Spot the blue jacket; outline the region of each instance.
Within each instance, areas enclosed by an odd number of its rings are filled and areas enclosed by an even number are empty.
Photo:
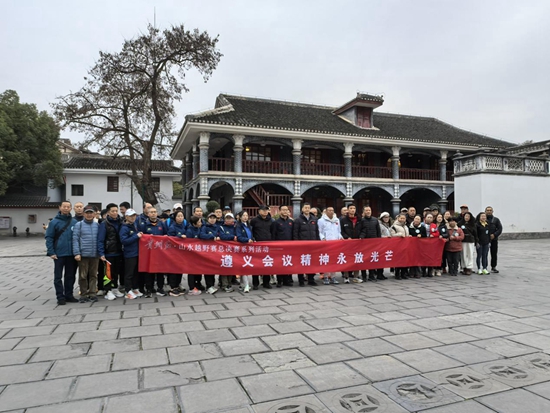
[[[236,225],[235,230],[235,232],[237,237],[237,241],[243,243],[248,243],[251,238],[252,240],[252,232],[251,227],[240,222]]]
[[[153,235],[167,235],[167,229],[164,223],[158,219],[157,220],[154,225],[149,219],[148,219],[145,224],[145,225],[142,230],[144,234]]]
[[[123,252],[124,258],[132,258],[138,256],[139,246],[139,238],[137,235],[139,231],[138,226],[137,219],[134,224],[127,223],[123,224],[120,230],[120,239],[123,246]]]
[[[219,236],[221,240],[228,241],[234,241],[236,236],[235,226],[233,225],[223,225],[219,227],[218,237]]]
[[[120,218],[114,219],[108,217],[100,224],[98,234],[98,250],[100,257],[103,256],[107,257],[112,256],[119,256],[122,254],[122,250],[119,238],[119,233],[122,223]],[[107,238],[108,234],[112,234],[113,229],[114,231],[113,237],[116,235],[117,240],[114,237],[110,242]],[[112,250],[110,250],[109,243],[112,242]],[[109,225],[111,229],[107,229],[107,225]]]
[[[197,239],[200,238],[201,230],[202,227],[196,227],[192,225],[189,225],[187,228],[186,233],[186,237],[189,238],[193,238]]]
[[[99,257],[98,252],[98,238],[99,224],[94,221],[83,220],[76,223],[73,230],[72,246],[74,256],[81,255],[81,257],[92,258]]]
[[[47,252],[47,256],[56,255],[59,257],[73,256],[72,242],[73,228],[77,221],[70,215],[64,215],[60,212],[58,212],[57,216],[51,221],[47,228],[45,236]],[[72,221],[65,230],[59,237],[55,243],[54,241],[56,234],[61,232],[66,225],[68,220]]]
[[[199,237],[200,239],[209,240],[213,240],[217,237],[219,237],[220,228],[218,224],[217,223],[212,225],[212,224],[207,223],[202,225]]]
[[[182,224],[178,224],[174,221],[172,221],[172,224],[168,229],[167,235],[181,238],[182,235],[186,235],[186,229],[185,220]]]

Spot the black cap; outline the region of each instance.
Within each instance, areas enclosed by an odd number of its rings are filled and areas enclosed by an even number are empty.
[[[223,210],[230,210],[232,209],[228,206],[224,206]]]
[[[213,213],[208,214],[208,218],[212,217],[216,217],[217,218],[216,214],[212,212]]]
[[[259,205],[259,210],[269,210],[269,207],[265,205],[261,205],[260,207]]]
[[[431,211],[430,207],[425,207],[423,211]]]

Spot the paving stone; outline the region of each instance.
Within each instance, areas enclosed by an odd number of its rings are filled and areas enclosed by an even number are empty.
[[[209,320],[203,321],[203,323],[207,329],[216,329],[236,327],[241,327],[245,325],[238,319],[236,318],[227,318],[229,319]]]
[[[47,378],[52,379],[85,375],[87,374],[100,373],[109,371],[111,363],[111,355],[100,355],[98,356],[92,356],[73,358],[56,361],[48,374]]]
[[[13,338],[11,339],[0,339],[0,351],[8,351],[13,349],[22,339],[23,338]],[[1,337],[1,332],[0,335]]]
[[[271,314],[275,314],[275,316],[278,320],[279,321],[284,322],[303,321],[316,318],[311,312],[293,312],[291,313],[268,313]]]
[[[360,326],[347,328],[342,329],[342,331],[359,339],[363,339],[381,337],[391,335],[391,333],[385,330],[374,325],[364,325]]]
[[[550,399],[550,381],[549,381],[542,383],[525,387],[524,389],[543,397]]]
[[[479,403],[475,401],[471,400],[460,402],[448,405],[426,410],[422,410],[422,413],[466,413],[464,412],[473,413],[495,413],[495,411],[486,407]]]
[[[550,376],[544,372],[537,369],[529,368],[522,358],[515,358],[511,359],[506,359],[471,365],[470,368],[493,379],[501,382],[511,387],[517,388],[550,380]]]
[[[210,343],[222,341],[234,340],[235,338],[228,329],[217,329],[219,330],[200,331],[196,331],[187,333],[188,338],[192,344],[197,344]]]
[[[242,339],[256,337],[262,337],[270,335],[274,335],[278,333],[268,325],[253,325],[255,326],[236,327],[231,329],[237,338]]]
[[[260,375],[243,377],[239,380],[254,403],[258,403],[285,398],[313,393],[313,391],[294,371],[281,371],[279,372],[267,373]]]
[[[350,366],[372,381],[380,381],[418,374],[418,371],[390,356],[377,356],[364,359],[353,360],[345,362]]]
[[[20,328],[14,328],[6,334],[3,338],[14,338],[23,337],[40,336],[47,335],[51,334],[56,327],[56,325],[52,325],[50,326],[24,327]]]
[[[13,320],[1,321],[0,324],[0,329],[8,329],[24,327],[32,327],[38,325],[42,320],[38,318],[34,319],[29,319]]]
[[[285,312],[282,308],[276,307],[260,307],[256,308],[250,308],[249,310],[251,314],[256,315],[278,314],[285,313]],[[311,316],[306,314],[301,316],[304,318],[314,318]],[[294,316],[297,314],[287,314],[290,315]]]
[[[296,372],[303,378],[318,392],[343,388],[365,384],[369,382],[367,379],[343,363],[336,363],[319,366],[297,369]]]
[[[377,326],[394,334],[402,334],[419,332],[427,330],[425,328],[411,323],[407,321],[391,321],[393,322],[388,322],[377,324]]]
[[[106,404],[105,413],[132,413],[136,411],[136,406],[139,406],[139,411],[148,412],[179,413],[180,410],[177,404],[175,392],[171,389],[160,390],[144,393],[122,396],[110,397]]]
[[[16,365],[0,367],[0,385],[7,385],[17,383],[29,382],[42,380],[50,368],[52,363],[50,362],[43,362],[39,363],[35,363]]]
[[[189,322],[184,322],[165,324],[162,327],[165,334],[169,334],[180,333],[195,331],[204,331],[205,329],[204,325],[199,321],[187,321]]]
[[[295,370],[299,368],[314,366],[315,364],[306,356],[298,350],[294,349],[287,350],[271,352],[251,355],[262,368],[267,373],[286,370]]]
[[[327,330],[304,332],[303,334],[314,341],[318,344],[326,344],[340,342],[349,341],[355,338],[337,329],[327,329]]]
[[[491,327],[514,334],[518,334],[536,331],[539,330],[535,327],[511,320],[507,320],[505,321],[501,321],[487,324],[487,326]]]
[[[71,386],[73,382],[74,378],[65,378],[67,379],[50,380],[30,383],[10,385],[0,394],[0,411],[8,411],[18,409],[45,405],[62,402],[67,400]],[[33,397],[28,397],[31,393]]]
[[[352,316],[341,317],[339,318],[351,324],[356,326],[382,323],[380,322],[384,321],[377,317],[369,315],[350,315]]]
[[[243,309],[237,309],[235,310],[216,311],[215,313],[219,318],[228,320],[229,319],[235,319],[238,317],[242,317],[251,316],[251,312],[247,310]]]
[[[536,372],[542,375],[550,375],[550,355],[545,353],[536,353],[514,358],[524,363],[527,368]]]
[[[70,344],[74,344],[90,342],[104,341],[109,340],[113,340],[117,338],[119,331],[118,329],[110,329],[108,330],[97,330],[81,332],[78,332],[73,335],[69,342]]]
[[[167,349],[170,361],[170,364],[198,361],[221,357],[222,353],[215,344],[210,343],[208,344],[203,344],[169,348]]]
[[[460,367],[441,371],[423,374],[423,376],[435,383],[446,388],[451,391],[466,399],[472,399],[476,397],[508,390],[511,388],[500,381],[495,380],[488,376],[475,371],[466,367]]]
[[[393,357],[421,372],[427,372],[462,366],[463,363],[443,355],[430,349],[424,349],[418,350],[392,354]]]
[[[181,314],[179,316],[183,322],[199,321],[206,320],[217,319],[217,317],[211,312],[205,312],[201,313],[197,313]]]
[[[468,343],[461,343],[449,345],[434,348],[434,350],[442,354],[455,359],[465,364],[472,364],[502,358],[499,354],[494,353]]]
[[[146,368],[143,370],[144,378],[144,389],[154,388],[169,387],[201,383],[205,381],[204,374],[198,362],[191,363],[177,364],[163,366]]]
[[[259,338],[249,338],[251,339],[233,340],[222,342],[217,343],[220,348],[225,356],[231,356],[258,353],[270,351],[269,347],[262,342]]]
[[[100,323],[98,320],[93,322],[84,322],[76,324],[68,324],[58,325],[54,332],[54,334],[72,333],[84,331],[93,331],[99,328]]]
[[[262,337],[262,341],[266,343],[271,349],[275,351],[294,348],[311,347],[315,346],[314,342],[303,335],[299,333],[292,333],[290,334],[283,334],[270,336],[266,336]]]
[[[393,400],[409,411],[414,411],[426,409],[464,400],[462,398],[446,389],[421,376],[417,375],[382,382],[374,383],[373,386],[382,392],[386,394]]]
[[[101,397],[139,390],[138,389],[138,370],[129,370],[127,371],[103,373],[78,377],[72,399],[79,399]],[[46,382],[54,382],[54,380]]]
[[[167,354],[165,349],[153,349],[151,350],[147,350],[130,352],[118,353],[114,355],[112,370],[125,370],[135,368],[168,364]]]
[[[23,364],[27,362],[36,350],[34,349],[27,349],[23,350],[4,351],[0,352],[0,366],[5,366],[19,364]]]
[[[535,333],[529,333],[514,335],[506,337],[508,339],[522,344],[540,349],[545,351],[550,350],[550,336],[546,336],[542,334]]]
[[[360,386],[315,394],[329,409],[331,413],[367,412],[394,413],[406,413],[407,411],[387,397],[387,396],[370,385]]]
[[[127,327],[137,327],[141,326],[141,318],[124,318],[126,319],[105,320],[100,323],[99,329],[115,329]]]
[[[348,347],[341,343],[336,343],[334,344],[327,344],[310,347],[302,347],[299,349],[317,364],[325,364],[361,358],[361,355]]]
[[[430,330],[443,329],[456,327],[457,325],[456,323],[450,322],[440,318],[435,318],[427,318],[411,320],[411,322],[415,324],[425,328],[425,329]]]
[[[302,332],[314,330],[314,328],[304,322],[300,321],[293,321],[295,322],[277,323],[269,325],[280,334],[284,334]]]
[[[464,342],[473,341],[477,339],[472,336],[462,333],[453,329],[438,329],[440,330],[423,331],[419,333],[430,338],[438,341],[444,344],[454,344]]]
[[[254,411],[257,413],[294,412],[319,413],[332,413],[323,404],[319,399],[312,395],[307,395],[305,396],[295,397],[271,402],[267,402],[254,405]]]
[[[202,413],[219,412],[219,407],[223,405],[225,409],[234,409],[248,406],[251,402],[239,384],[236,379],[227,379],[211,382],[202,383],[190,386],[183,386],[177,388],[183,408],[184,412]]]
[[[103,399],[93,399],[91,400],[84,400],[44,406],[32,408],[26,410],[27,413],[72,413],[76,412],[97,413],[101,413],[102,409]]]
[[[140,338],[131,338],[129,339],[125,339],[109,340],[97,342],[92,343],[91,348],[88,354],[91,355],[119,353],[135,351],[140,349]]]
[[[212,360],[205,360],[201,362],[207,381],[210,381],[245,376],[255,374],[262,373],[262,370],[250,355],[243,355],[241,356],[228,357]]]
[[[80,323],[84,317],[84,315],[59,315],[61,316],[52,317],[48,317],[44,318],[40,324],[41,326],[50,325],[68,324],[75,323]],[[1,324],[0,328],[3,328]]]
[[[188,345],[189,341],[185,333],[177,333],[175,334],[167,334],[163,335],[155,336],[142,337],[142,347],[144,350],[151,349],[171,347],[175,347]]]
[[[550,400],[546,399],[523,389],[516,389],[513,390],[493,395],[485,396],[478,399],[479,402],[501,413],[531,412],[550,412]]]
[[[51,335],[39,336],[25,337],[16,347],[17,350],[21,349],[25,349],[41,347],[55,346],[64,345],[68,342],[71,337],[71,334],[53,334]]]
[[[384,337],[384,340],[388,341],[406,350],[413,350],[425,348],[435,347],[443,344],[422,335],[418,333],[407,333],[409,334],[404,334],[389,336]]]
[[[163,334],[161,332],[160,325],[150,325],[148,326],[135,327],[131,327],[121,328],[120,331],[119,338],[130,338],[151,336]]]
[[[211,304],[209,305],[193,305],[192,307],[194,311],[198,313],[201,312],[223,311],[227,309],[221,304]]]
[[[474,345],[483,348],[488,351],[498,354],[507,358],[514,357],[527,354],[535,353],[539,351],[538,349],[520,344],[503,338],[494,338],[492,339],[470,342]]]
[[[485,339],[503,336],[508,335],[508,332],[489,327],[482,325],[469,325],[471,326],[456,327],[455,330],[472,336],[481,339]]]
[[[191,307],[174,307],[172,308],[163,308],[159,309],[160,314],[163,315],[178,314],[193,313],[193,311]]]
[[[351,341],[346,343],[349,347],[363,355],[363,356],[368,357],[379,355],[383,355],[392,353],[402,351],[402,348],[394,345],[380,338],[373,338],[369,339]]]

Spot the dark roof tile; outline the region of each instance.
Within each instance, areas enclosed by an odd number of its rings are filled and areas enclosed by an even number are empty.
[[[126,171],[131,169],[131,160],[126,158],[114,158],[103,156],[74,156],[64,163],[64,169],[85,169],[108,170],[124,170]],[[172,161],[164,160],[152,160],[152,170],[156,172],[180,172],[180,169],[172,165]]]

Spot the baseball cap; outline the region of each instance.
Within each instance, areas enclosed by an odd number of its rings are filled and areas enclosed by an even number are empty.
[[[229,213],[225,215],[225,219],[229,218],[233,218],[234,220],[234,215],[231,213]]]
[[[90,205],[86,205],[84,208],[84,212],[95,212],[95,211],[94,207]]]
[[[224,206],[223,210],[230,210],[232,209],[228,206]]]
[[[208,214],[208,218],[212,217],[216,217],[216,214],[212,212],[213,213]]]
[[[174,203],[173,209],[175,210],[179,209],[183,209],[183,208],[181,203],[176,203],[175,205]]]
[[[465,204],[464,204],[459,207],[461,208],[467,208],[469,207]]]
[[[265,205],[261,205],[260,207],[259,205],[259,210],[269,210],[269,207]]]
[[[131,209],[127,209],[125,213],[125,216],[129,216],[136,215],[136,211],[130,208]]]
[[[408,212],[408,209],[407,208],[403,208],[399,211],[403,213],[404,212]]]

